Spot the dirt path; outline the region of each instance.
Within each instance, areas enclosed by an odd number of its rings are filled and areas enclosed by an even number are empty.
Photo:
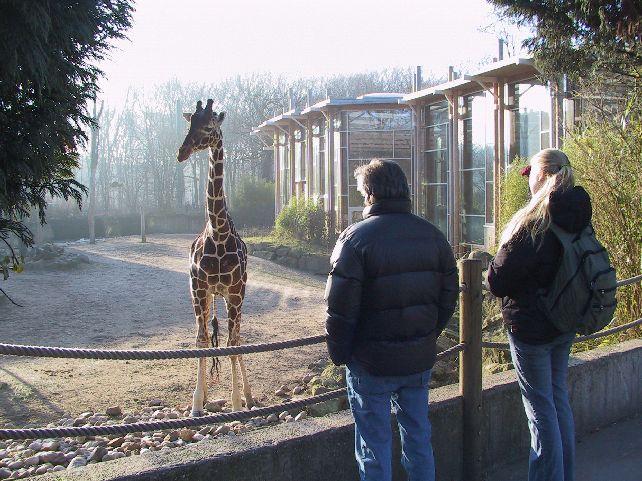
[[[67,249],[89,255],[91,263],[73,271],[54,271],[26,272],[13,276],[3,287],[23,308],[16,307],[6,302],[0,303],[0,340],[8,343],[107,348],[176,348],[193,347],[195,338],[194,321],[188,290],[187,255],[193,235],[159,235],[150,237],[148,243],[142,245],[136,237],[110,239],[93,244],[72,244]],[[76,415],[84,411],[100,411],[111,405],[119,404],[126,410],[136,410],[153,398],[160,398],[172,405],[184,406],[190,403],[196,372],[196,360],[154,361],[116,361],[13,358],[0,356],[0,425],[6,427],[51,422],[67,415]],[[324,307],[322,299],[325,279],[285,268],[251,256],[249,264],[249,278],[242,325],[243,341],[249,343],[282,340],[318,334],[323,331]],[[264,403],[272,403],[278,399],[272,394],[279,385],[291,383],[306,373],[308,364],[326,355],[324,345],[245,356],[255,398]],[[223,361],[220,384],[211,383],[209,397],[229,397],[229,362]],[[219,301],[222,340],[227,338],[226,316]]]

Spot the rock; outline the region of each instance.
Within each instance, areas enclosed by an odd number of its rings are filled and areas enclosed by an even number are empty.
[[[114,439],[113,439],[107,443],[107,446],[112,448],[115,447],[120,447],[123,443],[125,441],[124,437],[118,437]]]
[[[301,394],[306,389],[302,386],[299,385],[295,387],[292,392],[296,395]]]
[[[24,465],[27,466],[32,466],[40,464],[40,457],[37,453],[24,459]]]
[[[35,452],[36,451],[40,451],[42,448],[43,443],[39,441],[34,441],[29,444],[28,448],[31,449]],[[2,458],[1,454],[0,456],[0,460]]]
[[[163,403],[161,399],[153,398],[155,399],[151,399],[148,403],[148,406],[152,407],[161,406],[163,405]]]
[[[4,459],[4,458],[8,457],[8,454],[6,450],[5,449],[1,449],[3,450],[0,450],[0,460]]]
[[[60,465],[66,463],[65,453],[58,451],[48,451],[40,454],[40,462],[45,463],[50,463],[54,465]]]
[[[96,446],[91,452],[88,459],[90,461],[101,461],[103,458],[108,452],[107,448],[106,448],[102,446]]]
[[[288,411],[284,411],[280,413],[278,417],[280,421],[281,420],[285,420],[288,415],[289,417],[289,413]]]
[[[310,391],[313,396],[316,395],[323,394],[330,391],[331,390],[324,386],[319,384],[320,385],[313,385]]]
[[[170,433],[165,436],[164,440],[167,441],[172,442],[176,441],[179,437],[179,432],[177,431],[171,431]]]
[[[273,413],[266,417],[266,420],[270,423],[274,423],[278,421],[279,419],[277,415]]]
[[[60,442],[56,440],[51,440],[43,443],[41,449],[44,451],[55,451],[59,448],[60,444]]]
[[[212,401],[206,403],[204,407],[208,412],[213,413],[217,413],[221,411],[221,404],[214,402],[210,402]]]
[[[285,257],[289,255],[291,251],[291,249],[287,247],[278,247],[275,252],[278,257]]]
[[[151,417],[153,419],[163,419],[165,418],[165,414],[163,411],[159,410],[158,410],[154,412]]]
[[[107,415],[112,417],[116,416],[120,416],[122,413],[122,408],[119,406],[110,406],[105,411]]]
[[[17,470],[23,467],[25,462],[17,460],[19,461],[14,461],[8,464],[7,467],[12,470]]]
[[[67,467],[68,471],[69,470],[77,468],[84,466],[86,466],[87,462],[85,458],[81,456],[76,456],[70,460],[69,464]]]
[[[49,465],[45,464],[40,466],[35,470],[35,474],[38,475],[45,474],[48,470],[48,469],[52,467],[53,466]]]
[[[73,421],[73,426],[76,427],[83,426],[90,423],[89,418],[79,417]]]
[[[0,468],[0,480],[8,479],[12,474],[10,470],[6,468]]]
[[[88,255],[82,253],[77,255],[77,259],[81,262],[84,263],[90,263],[91,261]]]
[[[289,394],[289,390],[286,385],[282,385],[280,388],[275,391],[275,395],[282,397],[287,397]]]
[[[203,436],[209,434],[212,428],[208,426],[206,426],[202,428],[198,431],[198,434],[203,435]]]
[[[340,411],[343,407],[343,403],[341,399],[333,399],[325,402],[309,406],[308,408],[310,415],[315,416],[323,416],[332,413]]]
[[[206,437],[204,435],[197,433],[196,432],[192,438],[192,441],[197,442],[202,440]]]
[[[124,424],[128,424],[135,423],[139,422],[139,418],[135,416],[132,415],[128,415],[124,417],[122,421]]]
[[[173,411],[167,413],[165,417],[167,419],[177,419],[181,416],[179,414]]]
[[[215,429],[214,435],[222,435],[226,434],[230,432],[230,427],[227,425],[222,425]]]
[[[312,373],[308,373],[302,378],[302,382],[305,384],[309,383],[315,376],[316,375]]]
[[[286,417],[285,420],[286,423],[290,423],[294,421],[294,418],[290,415]]]
[[[52,467],[52,472],[57,472],[65,470],[65,467],[60,465],[59,465]]]
[[[180,439],[181,439],[186,442],[190,442],[196,433],[195,431],[190,429],[185,428],[180,430],[179,435]]]
[[[295,420],[295,421],[299,421],[304,419],[307,418],[307,413],[304,411],[303,411],[296,415]]]

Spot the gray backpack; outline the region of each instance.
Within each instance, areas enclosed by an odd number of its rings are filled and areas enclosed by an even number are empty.
[[[570,233],[552,223],[550,228],[559,240],[563,248],[559,269],[551,286],[545,291],[538,293],[538,305],[550,322],[562,332],[574,331],[583,334],[590,334],[599,331],[611,322],[616,308],[616,274],[606,250],[596,237],[592,225],[587,226],[581,233]]]

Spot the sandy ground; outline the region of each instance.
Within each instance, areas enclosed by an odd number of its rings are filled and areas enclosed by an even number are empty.
[[[188,291],[188,250],[194,235],[157,235],[148,238],[148,243],[142,245],[136,237],[108,239],[93,245],[75,243],[65,249],[88,254],[92,262],[72,271],[28,271],[14,276],[2,286],[21,307],[14,306],[5,301],[0,304],[0,340],[5,343],[94,348],[185,348],[194,346],[195,323]],[[190,403],[196,377],[196,360],[134,361],[72,360],[0,356],[0,426],[11,427],[52,422],[64,416],[75,415],[89,410],[100,411],[111,405],[121,405],[124,410],[137,410],[153,398],[161,398],[170,405],[185,406]],[[249,277],[241,330],[244,342],[251,343],[290,339],[322,333],[324,316],[323,293],[325,278],[291,270],[252,256],[248,264]],[[282,383],[292,385],[308,371],[308,364],[325,356],[325,346],[319,345],[245,356],[255,399],[264,404],[278,402],[273,393]],[[229,361],[223,360],[220,383],[210,382],[209,399],[229,396]],[[221,338],[227,338],[227,324],[222,301],[218,302]]]

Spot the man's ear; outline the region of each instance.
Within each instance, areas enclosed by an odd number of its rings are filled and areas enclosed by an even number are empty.
[[[217,120],[219,124],[222,123],[225,117],[225,112],[221,112],[218,114],[218,118]]]
[[[183,115],[184,119],[188,122],[191,122],[192,114],[193,113],[183,113]]]

